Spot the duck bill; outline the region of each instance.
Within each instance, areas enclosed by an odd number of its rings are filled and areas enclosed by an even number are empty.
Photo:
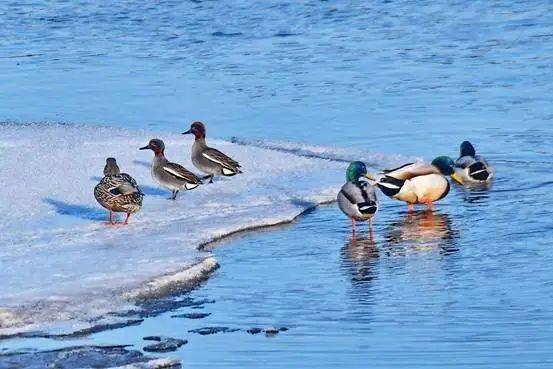
[[[463,181],[461,177],[456,173],[452,173],[454,174],[451,174],[451,178],[456,182],[461,185],[463,185]]]
[[[364,175],[364,177],[370,180],[375,181],[376,181],[376,178],[374,177],[375,176],[369,173],[368,173]]]
[[[186,131],[182,133],[183,135],[192,134],[192,132],[193,131],[189,130],[187,131]]]
[[[151,148],[147,145],[143,147],[138,148],[140,149],[138,150],[146,150]]]

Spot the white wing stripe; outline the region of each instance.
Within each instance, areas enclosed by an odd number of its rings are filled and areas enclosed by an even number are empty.
[[[209,160],[213,162],[217,163],[224,166],[225,164],[220,161],[219,161],[205,153],[202,153],[202,157],[203,156]]]
[[[185,178],[183,175],[169,167],[163,167],[164,170],[169,173],[179,178],[186,180],[186,176]]]
[[[387,188],[393,189],[397,189],[401,188],[399,186],[388,183],[386,183],[380,182],[379,185]]]

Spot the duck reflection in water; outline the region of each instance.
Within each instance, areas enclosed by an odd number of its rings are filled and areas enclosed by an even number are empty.
[[[473,184],[462,186],[458,185],[456,186],[464,201],[471,204],[480,204],[486,202],[489,198],[492,187],[492,183],[487,183],[483,184]]]
[[[357,235],[350,238],[346,243],[342,249],[342,255],[343,269],[347,271],[347,274],[351,276],[351,280],[354,285],[369,282],[375,278],[374,269],[379,257],[379,250],[374,240],[372,231],[368,236]]]
[[[458,232],[453,229],[451,220],[448,215],[430,211],[422,211],[406,215],[399,220],[390,224],[385,233],[385,248],[387,253],[391,255],[406,254],[412,252],[431,250],[438,250],[445,254],[452,253],[458,251],[456,245],[458,236]]]

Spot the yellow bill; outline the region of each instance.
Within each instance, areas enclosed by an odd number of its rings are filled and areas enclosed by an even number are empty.
[[[463,185],[463,180],[457,173],[453,173],[451,176],[452,179],[456,182],[461,185]]]
[[[368,180],[376,181],[376,179],[373,174],[369,173],[367,173],[366,175],[365,173],[365,178],[370,179]]]

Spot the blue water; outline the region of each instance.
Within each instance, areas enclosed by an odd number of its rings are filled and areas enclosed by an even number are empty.
[[[142,325],[101,333],[77,343],[130,343],[142,348],[142,335],[161,334],[188,338],[191,342],[173,354],[192,367],[418,367],[544,368],[553,366],[552,248],[553,119],[553,4],[547,1],[491,2],[397,1],[306,1],[292,2],[260,1],[163,1],[153,4],[138,2],[5,2],[0,5],[0,119],[20,122],[57,121],[85,124],[101,124],[179,132],[198,118],[207,123],[209,136],[268,139],[357,148],[369,151],[431,158],[445,154],[455,156],[459,142],[469,138],[496,168],[496,181],[490,190],[468,190],[455,186],[433,215],[423,212],[409,218],[401,204],[384,199],[372,241],[365,229],[358,240],[350,240],[349,223],[334,206],[318,209],[291,226],[224,242],[213,250],[222,268],[192,296],[216,300],[203,309],[213,314],[199,322],[171,318],[172,311],[147,319]],[[186,330],[211,325],[245,329],[255,326],[285,326],[291,329],[271,339],[239,332],[202,337]],[[50,345],[39,340],[21,343],[36,348]]]

